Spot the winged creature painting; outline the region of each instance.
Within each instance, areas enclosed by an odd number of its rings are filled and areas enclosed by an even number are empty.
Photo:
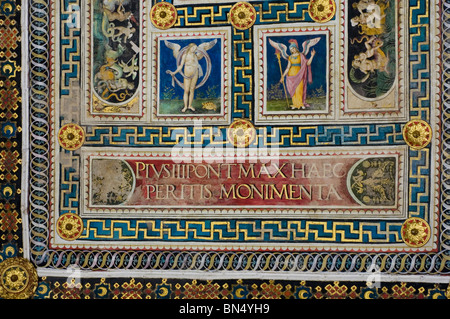
[[[281,70],[282,75],[281,76],[280,82],[286,85],[287,92],[292,100],[291,109],[305,109],[310,106],[306,102],[307,84],[312,82],[312,77],[311,64],[316,53],[313,47],[322,39],[318,37],[302,42],[302,51],[300,51],[299,45],[297,39],[289,39],[289,47],[286,45],[269,39],[269,43],[276,49],[277,55],[288,61],[287,66],[284,71]],[[310,56],[308,59],[307,57],[310,52]],[[280,63],[280,70],[281,68],[281,60]]]
[[[184,91],[183,99],[184,103],[184,107],[181,111],[184,113],[187,109],[194,111],[193,103],[195,91],[206,83],[211,73],[211,60],[207,51],[214,47],[217,42],[217,38],[213,40],[199,44],[192,43],[182,48],[179,44],[165,40],[164,42],[166,46],[172,50],[173,56],[176,60],[177,69],[173,71],[168,70],[165,72],[172,77],[172,84],[174,87],[176,82]],[[206,61],[206,71],[204,72],[199,62],[203,57]],[[176,77],[177,73],[181,75],[183,79],[181,81]]]

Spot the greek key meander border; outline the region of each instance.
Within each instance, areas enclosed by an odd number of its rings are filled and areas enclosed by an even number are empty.
[[[30,0],[29,5],[30,41],[29,45],[30,63],[30,96],[29,100],[30,114],[30,171],[29,182],[30,242],[31,258],[39,267],[56,269],[65,268],[74,263],[83,269],[139,269],[196,271],[229,270],[251,270],[259,272],[276,271],[317,272],[354,273],[366,271],[373,262],[379,265],[381,273],[392,274],[438,274],[449,273],[445,263],[450,260],[449,252],[450,226],[447,225],[450,218],[449,211],[449,202],[450,182],[448,172],[450,165],[450,136],[446,133],[450,127],[449,115],[450,105],[450,5],[444,2],[442,15],[443,45],[443,104],[442,199],[441,230],[440,237],[441,251],[435,254],[352,253],[343,254],[326,252],[308,253],[299,253],[279,252],[275,253],[253,252],[227,252],[223,253],[213,252],[142,252],[81,251],[47,250],[49,205],[48,172],[50,166],[49,153],[49,125],[48,118],[50,110],[49,53],[48,46],[50,42],[49,25],[50,8],[48,3],[42,0]],[[171,262],[169,257],[174,257],[175,261]]]

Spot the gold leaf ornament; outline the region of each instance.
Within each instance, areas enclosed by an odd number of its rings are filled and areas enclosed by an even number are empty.
[[[257,14],[255,8],[250,4],[246,2],[238,2],[230,9],[229,16],[229,20],[233,27],[239,30],[244,30],[248,29],[253,26],[256,21]]]
[[[417,248],[425,245],[429,240],[431,236],[431,231],[430,227],[426,221],[420,218],[413,217],[408,219],[403,223],[401,231],[402,239],[408,246]]]
[[[316,22],[323,23],[330,21],[335,16],[336,12],[336,5],[334,0],[311,0],[308,9],[310,17]]]
[[[405,124],[403,131],[403,136],[405,141],[411,149],[418,150],[425,148],[431,142],[432,136],[432,130],[430,125],[426,122],[422,120],[412,120]]]
[[[254,141],[256,137],[256,130],[252,123],[245,119],[240,119],[234,121],[230,126],[227,131],[227,137],[229,142],[236,147],[246,147],[250,145]]]
[[[63,149],[73,151],[78,149],[84,144],[85,138],[85,134],[83,128],[76,124],[71,123],[63,126],[59,131],[58,135],[58,139],[60,144]]]
[[[176,8],[172,4],[165,2],[161,2],[154,5],[151,10],[150,15],[151,20],[153,25],[158,29],[165,30],[169,29],[174,26],[177,21],[178,17]]]
[[[7,299],[28,299],[33,296],[38,284],[38,277],[37,272],[33,264],[25,258],[19,257],[15,257],[13,258],[9,258],[0,263],[0,298]]]
[[[61,238],[65,240],[72,241],[77,239],[81,236],[83,229],[83,222],[81,218],[77,215],[72,213],[67,213],[60,216],[58,220],[56,225],[58,234]]]

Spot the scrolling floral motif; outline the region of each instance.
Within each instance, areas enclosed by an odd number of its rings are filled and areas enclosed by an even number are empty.
[[[366,159],[359,163],[355,168],[351,176],[351,189],[356,199],[366,205],[374,206],[381,205],[385,205],[390,206],[395,204],[395,197],[396,183],[395,179],[396,163],[395,158],[378,158],[374,159]]]

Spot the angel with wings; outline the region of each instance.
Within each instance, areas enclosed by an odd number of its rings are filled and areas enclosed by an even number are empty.
[[[185,105],[181,111],[184,113],[188,109],[195,112],[195,109],[192,104],[193,104],[195,90],[204,85],[208,79],[211,72],[211,60],[207,52],[210,49],[217,43],[217,39],[198,45],[191,43],[187,46],[183,48],[178,44],[165,40],[165,45],[170,48],[177,63],[177,69],[174,71],[167,70],[166,73],[172,76],[172,85],[175,86],[175,81],[184,91],[183,100]],[[207,65],[206,73],[204,73],[199,61],[204,58],[205,58]],[[180,73],[183,78],[182,82],[175,76]],[[201,77],[202,79],[200,83],[197,82]]]
[[[312,39],[302,42],[302,52],[300,52],[297,40],[293,39],[289,39],[289,50],[290,54],[289,56],[287,46],[269,39],[270,43],[284,59],[288,61],[287,66],[281,77],[280,82],[283,83],[286,81],[286,85],[289,95],[292,99],[292,105],[290,105],[290,109],[305,109],[311,106],[306,103],[307,84],[312,82],[311,64],[316,53],[313,47],[309,59],[307,57],[310,49],[320,41],[320,37]]]

